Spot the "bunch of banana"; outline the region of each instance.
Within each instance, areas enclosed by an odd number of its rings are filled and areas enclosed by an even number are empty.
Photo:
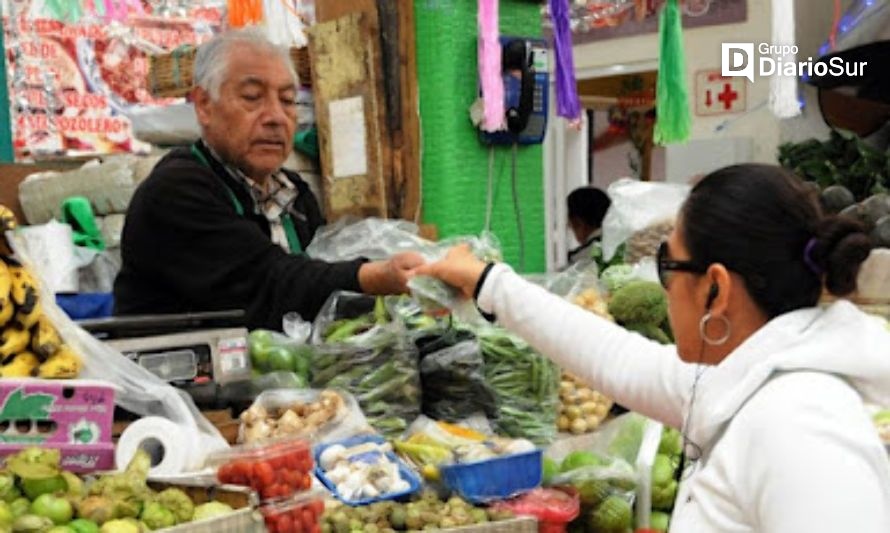
[[[70,347],[64,344],[57,330],[43,313],[36,281],[23,266],[8,258],[4,258],[0,263],[0,364],[0,377],[37,377],[49,379],[63,379],[76,378],[82,367],[82,360]]]

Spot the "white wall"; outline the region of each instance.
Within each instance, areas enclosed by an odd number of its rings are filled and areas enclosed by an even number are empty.
[[[722,42],[769,42],[771,29],[770,0],[748,0],[748,21],[744,23],[684,30],[688,87],[692,99],[695,86],[695,71],[707,69],[720,69]],[[762,162],[775,161],[775,150],[779,137],[779,125],[765,107],[751,111],[755,107],[768,99],[769,91],[769,80],[758,79],[754,84],[748,83],[746,108],[750,111],[744,115],[726,115],[714,117],[703,117],[693,116],[693,126],[691,140],[728,136],[733,137],[750,137],[754,139],[751,154],[753,160]],[[591,43],[575,47],[575,62],[579,77],[584,77],[585,71],[622,63],[657,62],[659,56],[657,32],[641,36]],[[715,128],[729,118],[735,118],[723,132],[716,132]]]

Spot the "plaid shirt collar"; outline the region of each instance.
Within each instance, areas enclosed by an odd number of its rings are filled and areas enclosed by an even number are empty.
[[[211,156],[221,164],[229,174],[246,185],[257,207],[271,220],[276,219],[294,200],[297,196],[297,191],[293,183],[285,176],[283,171],[279,170],[272,173],[263,184],[251,179],[238,168],[225,161],[208,143],[204,142]]]

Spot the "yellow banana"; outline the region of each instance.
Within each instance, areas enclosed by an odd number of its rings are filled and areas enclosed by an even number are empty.
[[[6,326],[12,318],[15,311],[15,307],[11,300],[7,299],[0,310],[0,327]]]
[[[36,356],[29,352],[22,352],[13,358],[12,362],[0,367],[0,377],[30,377],[35,369],[39,367],[39,362]]]
[[[18,225],[17,217],[11,209],[4,205],[0,205],[0,231],[4,232],[14,230]]]
[[[31,274],[23,266],[17,265],[11,265],[8,268],[12,276],[12,284],[10,293],[13,301],[17,306],[26,308],[26,312],[30,312],[37,301],[38,296],[37,289],[37,285]]]
[[[39,301],[33,300],[33,304],[29,310],[24,306],[19,307],[16,312],[13,321],[14,325],[23,329],[29,329],[36,324],[43,314],[42,311],[42,307]]]
[[[48,358],[57,352],[63,343],[57,330],[45,316],[41,316],[38,321],[32,332],[31,341],[31,345],[32,351],[42,359]]]
[[[27,330],[23,330],[12,327],[6,327],[0,335],[0,356],[4,361],[27,349],[30,339],[30,334]]]
[[[0,261],[0,304],[4,304],[9,300],[12,284],[12,277],[8,267],[4,262]]]
[[[82,369],[83,363],[81,358],[68,345],[64,345],[51,357],[39,367],[38,377],[46,379],[72,379],[77,377]]]

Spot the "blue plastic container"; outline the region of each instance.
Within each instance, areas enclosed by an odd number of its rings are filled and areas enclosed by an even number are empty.
[[[470,502],[479,504],[508,498],[532,490],[542,483],[542,470],[543,452],[539,450],[495,458],[472,463],[444,466],[440,468],[441,477],[445,485]]]
[[[373,436],[359,436],[344,440],[316,446],[314,450],[315,468],[315,475],[318,479],[337,499],[350,506],[359,506],[368,505],[380,501],[401,499],[414,493],[421,489],[422,483],[419,475],[402,462],[393,452],[384,454],[391,462],[397,464],[401,478],[409,484],[409,489],[404,491],[388,493],[377,497],[357,500],[348,500],[341,497],[334,482],[328,479],[320,464],[320,456],[328,447],[337,444],[341,445],[347,448],[370,442],[381,444],[387,442],[383,437]]]

